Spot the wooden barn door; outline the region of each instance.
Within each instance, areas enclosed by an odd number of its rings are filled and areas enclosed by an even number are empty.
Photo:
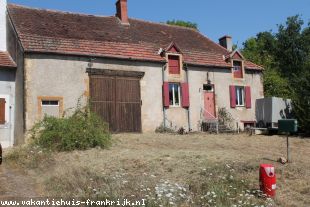
[[[140,83],[139,79],[125,78],[120,78],[116,77],[116,113],[115,115],[117,123],[117,132],[141,132],[141,108],[140,87]]]
[[[91,104],[93,111],[102,117],[109,125],[111,132],[142,132],[141,123],[141,108],[140,85],[140,79],[132,77],[111,76],[97,75],[90,75],[90,86]]]

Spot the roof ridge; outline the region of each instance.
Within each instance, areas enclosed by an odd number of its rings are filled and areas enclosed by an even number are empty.
[[[134,18],[130,18],[128,19],[139,21],[148,23],[153,24],[165,26],[170,27],[175,27],[181,29],[190,30],[200,32],[197,29],[188,27],[181,26],[177,25],[173,25],[161,22],[154,22],[147,20]]]
[[[43,11],[57,13],[67,14],[83,16],[101,17],[105,18],[110,17],[108,18],[112,17],[116,17],[114,16],[108,16],[100,15],[90,14],[75,12],[65,11],[50,9],[42,8],[32,7],[24,5],[17,4],[11,3],[9,3],[8,6],[9,7],[21,8],[33,10]]]
[[[109,16],[93,14],[89,14],[76,12],[64,11],[51,9],[32,7],[18,4],[10,3],[7,5],[10,6],[22,8],[36,10],[50,12],[59,13],[76,15],[83,16],[103,17],[112,17],[118,18],[114,16]],[[199,32],[197,29],[193,28],[176,25],[170,25],[166,23],[156,22],[135,18],[133,18],[129,17],[129,19],[137,21],[145,22],[147,23],[161,25],[169,27],[175,27],[181,29],[190,30]]]

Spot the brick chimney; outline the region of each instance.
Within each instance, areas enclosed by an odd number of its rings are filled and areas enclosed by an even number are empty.
[[[224,36],[219,39],[219,43],[222,47],[226,48],[229,52],[232,52],[233,48],[232,37],[227,35]]]
[[[116,5],[116,18],[117,16],[120,20],[122,24],[129,24],[128,15],[127,0],[117,0]]]
[[[0,0],[0,51],[6,51],[7,49],[6,32],[6,12],[7,4],[7,0]]]

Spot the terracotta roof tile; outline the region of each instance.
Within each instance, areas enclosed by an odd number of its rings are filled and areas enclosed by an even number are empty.
[[[15,68],[16,66],[16,64],[8,53],[9,52],[1,52],[0,50],[0,67],[11,68]]]
[[[9,13],[15,26],[24,48],[26,52],[36,52],[99,56],[154,61],[166,61],[158,55],[159,48],[167,48],[173,41],[177,44],[183,53],[186,63],[210,66],[231,67],[222,57],[228,54],[227,50],[209,39],[193,29],[156,23],[133,19],[129,19],[130,26],[121,25],[117,17],[108,17],[78,14],[63,12],[30,8],[9,4]],[[250,64],[252,69],[262,69],[260,68],[255,68],[256,64]]]

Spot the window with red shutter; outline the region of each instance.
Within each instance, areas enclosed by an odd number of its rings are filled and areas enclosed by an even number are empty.
[[[1,125],[5,124],[5,106],[6,102],[4,98],[0,98],[0,123]]]
[[[170,104],[169,99],[169,84],[168,82],[164,82],[163,85],[163,106],[168,108]]]
[[[168,57],[169,73],[170,74],[180,74],[180,57],[176,55],[169,55]]]
[[[169,83],[169,102],[170,106],[175,107],[179,107],[181,104],[181,88],[179,83]]]
[[[245,89],[245,104],[246,108],[250,109],[251,107],[251,88],[248,86],[246,86]]]
[[[236,91],[235,86],[231,86],[229,87],[230,95],[230,104],[231,108],[236,108]]]
[[[182,98],[182,107],[187,108],[190,106],[189,93],[189,87],[188,83],[183,83],[181,84]]]
[[[240,61],[233,61],[233,72],[234,78],[243,78],[242,62]]]

